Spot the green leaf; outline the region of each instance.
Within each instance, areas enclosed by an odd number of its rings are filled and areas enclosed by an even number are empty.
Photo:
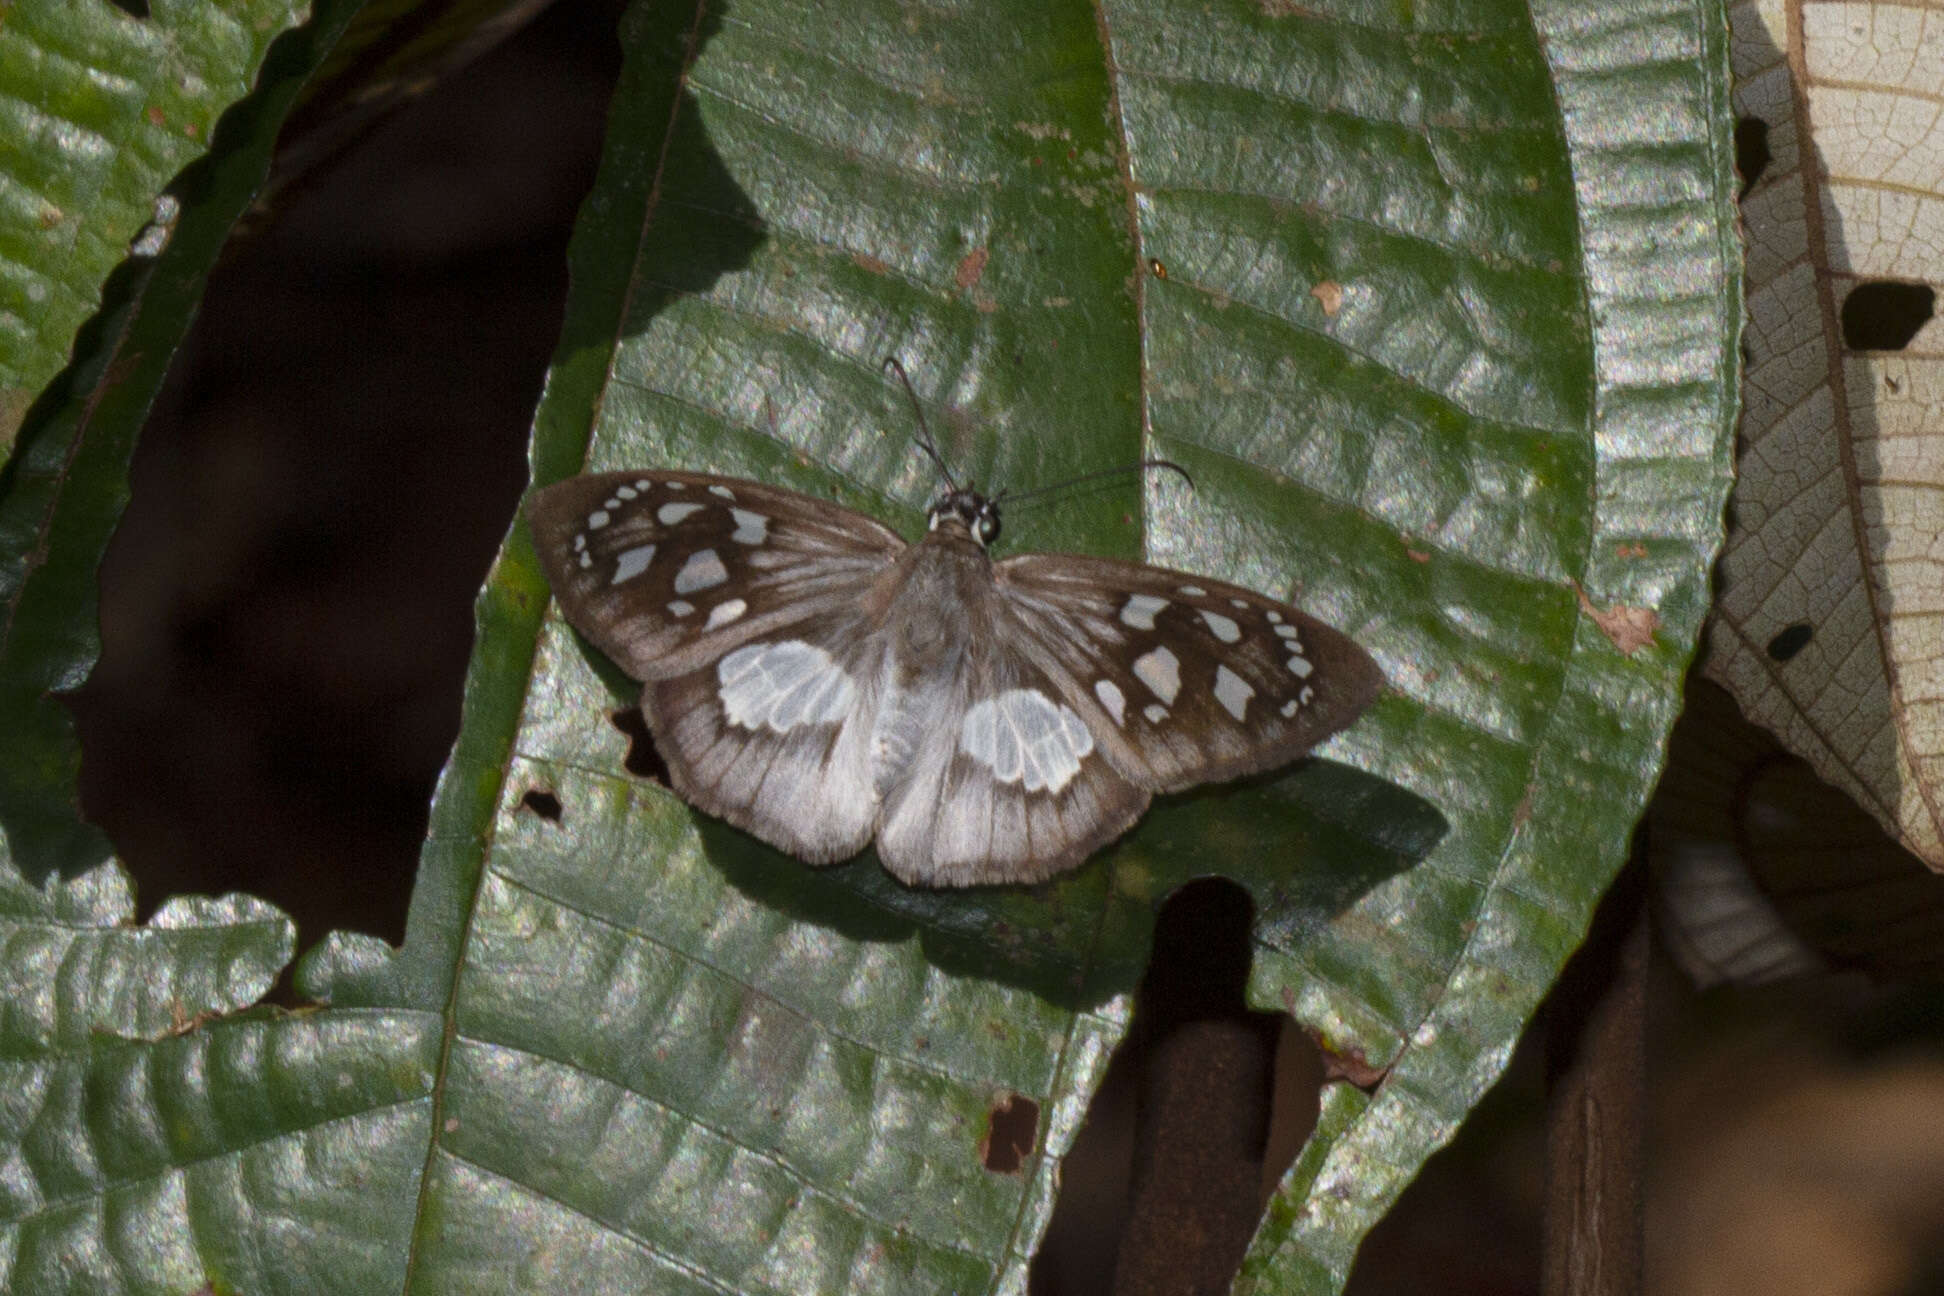
[[[218,1290],[259,1292],[374,1291],[394,1286],[416,1182],[410,1151],[425,1141],[422,1101],[437,1057],[438,1030],[408,1032],[350,1014],[284,1014],[253,1008],[293,952],[293,924],[270,906],[248,897],[172,899],[141,928],[130,924],[134,899],[119,867],[108,865],[35,889],[0,871],[0,992],[8,1006],[0,1031],[7,1100],[0,1114],[10,1169],[0,1211],[5,1220],[5,1287],[9,1292]],[[377,1155],[387,1139],[402,1140],[408,1156],[388,1160]]]
[[[104,3],[10,5],[0,28],[0,183],[7,218],[0,226],[0,445],[10,446],[30,400],[67,364],[77,328],[102,304],[102,283],[146,225],[155,220],[157,241],[174,221],[157,196],[180,171],[207,149],[219,114],[247,91],[273,38],[293,24],[304,6],[283,0],[223,4],[161,1],[144,20]]]
[[[1057,1168],[1126,1021],[1157,903],[1192,876],[1233,875],[1257,904],[1252,995],[1388,1072],[1373,1094],[1338,1085],[1256,1239],[1241,1282],[1247,1290],[1336,1291],[1364,1232],[1491,1081],[1612,875],[1652,778],[1702,613],[1728,472],[1739,305],[1722,13],[1716,5],[1020,7],[993,11],[741,4],[724,11],[636,6],[603,169],[573,244],[574,293],[536,424],[536,479],[636,463],[731,471],[830,495],[913,531],[933,486],[881,357],[904,358],[952,462],[977,482],[1022,488],[1160,453],[1187,465],[1198,489],[1132,478],[1008,516],[1010,543],[1150,558],[1285,594],[1357,635],[1388,669],[1393,689],[1319,760],[1278,776],[1168,799],[1123,843],[1045,888],[907,892],[869,859],[812,871],[698,815],[623,767],[629,687],[556,622],[519,526],[482,593],[461,737],[439,787],[404,948],[338,934],[299,962],[299,988],[331,1006],[292,1017],[253,1012],[156,1040],[158,1029],[246,1003],[281,956],[272,916],[241,900],[182,911],[208,952],[145,949],[128,967],[171,968],[181,1013],[117,998],[128,977],[77,972],[72,1011],[128,1038],[64,1052],[21,1025],[8,1061],[57,1073],[95,1106],[19,1103],[0,1128],[35,1192],[5,1197],[11,1287],[288,1290],[1018,1291],[1055,1196]],[[63,572],[37,613],[0,626],[1,703],[29,714],[91,659],[74,613],[116,508],[114,491],[69,533],[70,486],[34,528],[12,523],[24,455],[0,482],[0,571]],[[47,1001],[73,963],[25,953],[124,910],[85,898],[107,873],[9,900],[8,1002]],[[71,843],[38,820],[72,771],[54,763],[0,779],[0,819],[17,858]],[[1038,1106],[1038,1141],[1018,1174],[988,1171],[980,1145],[995,1107]],[[522,807],[534,789],[558,798],[559,821]],[[218,1070],[194,1048],[237,1052]]]
[[[725,12],[636,9],[605,164],[573,245],[574,296],[536,425],[536,480],[590,468],[667,465],[756,476],[863,507],[912,532],[934,485],[882,356],[905,360],[953,462],[976,482],[1024,487],[1158,453],[1186,464],[1198,489],[1132,480],[1010,518],[1009,538],[1032,546],[1140,556],[1286,593],[1360,636],[1395,687],[1322,761],[1274,778],[1174,799],[1085,869],[1046,887],[942,894],[900,889],[869,858],[815,872],[699,816],[623,767],[629,686],[554,620],[521,528],[484,590],[464,731],[442,784],[405,950],[335,939],[302,967],[302,985],[342,1007],[452,1014],[413,1274],[482,1276],[531,1259],[520,1279],[676,1290],[1018,1290],[1055,1193],[1055,1169],[1125,1021],[1156,904],[1182,880],[1217,871],[1241,880],[1258,905],[1252,994],[1389,1072],[1373,1096],[1339,1086],[1255,1242],[1244,1287],[1335,1291],[1363,1233],[1492,1079],[1614,871],[1654,772],[1702,611],[1726,484],[1739,306],[1719,9],[1471,6],[1417,19],[1386,10],[1017,7],[996,32],[989,13],[739,5]],[[979,1148],[991,1110],[1019,1094],[1039,1105],[1039,1147],[1019,1177],[987,1171]],[[559,799],[559,822],[521,808],[530,790]]]

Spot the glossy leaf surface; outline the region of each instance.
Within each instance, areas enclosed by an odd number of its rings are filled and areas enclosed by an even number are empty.
[[[1738,309],[1721,13],[1712,7],[1451,6],[1434,12],[1268,5],[1021,8],[1012,13],[742,5],[720,11],[641,6],[630,17],[605,166],[574,243],[575,292],[536,427],[536,477],[640,463],[739,473],[829,495],[914,533],[933,485],[881,357],[901,355],[953,464],[981,484],[1022,488],[1159,453],[1188,466],[1197,489],[1129,478],[1008,515],[1008,544],[1142,557],[1290,596],[1359,637],[1394,687],[1322,760],[1258,782],[1168,800],[1120,845],[1047,888],[907,892],[866,859],[815,872],[704,819],[623,767],[630,687],[559,625],[518,530],[483,593],[463,731],[438,793],[405,947],[337,936],[300,964],[299,987],[331,1005],[302,1017],[214,1022],[204,1032],[274,1031],[302,1083],[232,1068],[219,1081],[231,1106],[273,1113],[215,1157],[179,1141],[144,1163],[170,1191],[221,1165],[260,1220],[300,1219],[338,1263],[269,1281],[231,1260],[233,1231],[193,1235],[161,1213],[122,1266],[138,1289],[194,1272],[250,1290],[557,1288],[719,1292],[1021,1290],[1065,1152],[1127,1015],[1156,904],[1185,879],[1220,871],[1248,888],[1258,908],[1252,994],[1387,1073],[1373,1094],[1339,1087],[1267,1216],[1241,1280],[1252,1290],[1335,1291],[1362,1235],[1495,1074],[1617,865],[1657,761],[1702,613],[1726,480]],[[989,1113],[1038,1106],[1038,1135],[1017,1174],[985,1168]],[[129,1179],[80,1168],[63,1190],[101,1220]],[[303,1129],[336,1134],[338,1152],[235,1171]],[[133,1118],[163,1111],[181,1085],[109,1105]],[[47,965],[22,962],[18,995],[46,994]],[[534,790],[558,799],[558,819],[524,808]]]

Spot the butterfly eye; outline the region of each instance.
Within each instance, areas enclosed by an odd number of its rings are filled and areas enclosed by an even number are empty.
[[[1000,521],[997,514],[989,510],[982,510],[978,516],[976,522],[976,536],[981,545],[989,545],[997,539],[1000,531]]]

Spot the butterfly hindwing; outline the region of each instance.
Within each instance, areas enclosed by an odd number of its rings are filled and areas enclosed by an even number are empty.
[[[536,491],[528,508],[537,551],[566,619],[637,680],[685,674],[751,640],[815,619],[831,608],[852,607],[906,546],[898,535],[867,516],[802,494],[739,479],[687,473],[600,473],[570,479]]]
[[[933,886],[1036,882],[1075,866],[1133,825],[1147,808],[1150,794],[1123,778],[1098,750],[1090,727],[1046,677],[999,636],[968,644],[951,678],[930,683],[930,694],[902,699],[908,714],[928,720],[895,782],[886,789],[877,840],[878,853],[886,868],[906,883]]]
[[[855,856],[872,838],[880,802],[871,767],[884,640],[863,623],[858,606],[833,612],[799,637],[784,635],[752,641],[684,675],[645,682],[641,705],[677,792],[687,801],[815,865]]]
[[[1353,721],[1381,691],[1384,677],[1366,652],[1344,634],[1289,606],[1227,582],[1109,559],[1072,555],[1027,554],[996,563],[994,579],[1013,621],[1018,650],[1037,660],[1076,711],[1087,718],[1103,751],[1129,781],[1155,793],[1251,774],[1292,761]]]

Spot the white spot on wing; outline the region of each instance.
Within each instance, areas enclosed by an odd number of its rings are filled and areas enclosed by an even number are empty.
[[[648,567],[656,550],[656,545],[635,546],[618,554],[616,569],[610,584],[619,584],[641,575]]]
[[[1166,718],[1168,714],[1167,708],[1157,703],[1151,703],[1144,708],[1143,714],[1151,723],[1158,724]]]
[[[1273,624],[1281,624],[1283,620],[1282,614],[1271,608],[1267,613],[1267,619]]]
[[[1237,623],[1227,616],[1203,609],[1199,614],[1214,635],[1224,643],[1235,643],[1240,639],[1241,633]]]
[[[715,606],[711,611],[705,625],[705,630],[712,630],[731,623],[741,617],[747,610],[747,603],[741,599],[729,599]]]
[[[1225,665],[1218,665],[1214,690],[1217,701],[1239,722],[1244,719],[1248,702],[1255,694],[1254,688]]]
[[[1178,587],[1177,592],[1187,597],[1203,597],[1208,592],[1203,588],[1192,584]]]
[[[849,676],[827,652],[811,644],[793,640],[777,643],[751,644],[727,654],[718,665],[719,695],[728,721],[750,731],[763,726],[780,733],[802,726],[838,723],[849,714],[857,692]]]
[[[1001,782],[1022,784],[1026,792],[1060,792],[1079,771],[1081,760],[1094,750],[1092,735],[1071,708],[1057,704],[1033,689],[1013,689],[975,704],[965,714],[960,737],[959,749],[987,766]]]
[[[616,496],[623,500],[631,500],[636,499],[639,493],[635,487],[627,485],[617,487]]]
[[[690,516],[702,510],[703,506],[699,504],[682,502],[662,505],[657,511],[657,519],[663,526],[673,526]]]
[[[1093,691],[1103,707],[1108,711],[1116,724],[1121,726],[1124,722],[1125,700],[1124,694],[1113,681],[1103,678],[1094,684]]]
[[[739,508],[735,508],[730,511],[737,526],[731,537],[735,542],[746,545],[757,545],[766,541],[768,519],[763,515]]]
[[[1280,709],[1280,714],[1286,718],[1293,717],[1300,705],[1300,701],[1292,699],[1284,704]]]
[[[672,601],[667,605],[667,609],[674,617],[681,618],[689,616],[696,610],[695,605],[685,600],[678,599]]]
[[[1136,660],[1133,668],[1136,675],[1162,703],[1172,705],[1179,690],[1179,661],[1167,647],[1157,647]]]
[[[603,510],[596,510],[588,516],[586,525],[589,530],[596,530],[606,526],[611,520],[610,514]]]
[[[1300,679],[1305,679],[1312,673],[1313,667],[1309,660],[1305,657],[1298,655],[1288,658],[1287,666],[1291,673]]]
[[[1151,630],[1155,628],[1154,615],[1168,605],[1168,601],[1159,597],[1143,594],[1135,594],[1130,596],[1120,612],[1119,617],[1123,624],[1136,629]]]
[[[673,587],[676,594],[687,594],[712,588],[728,581],[728,571],[714,549],[702,549],[690,555],[674,579]]]
[[[722,485],[711,485],[708,489],[710,493],[732,501],[736,498],[732,490]]]
[[[1274,633],[1279,637],[1285,639],[1295,639],[1299,632],[1295,626],[1286,624],[1277,624]],[[1272,620],[1280,621],[1276,614],[1272,612],[1270,615]]]

